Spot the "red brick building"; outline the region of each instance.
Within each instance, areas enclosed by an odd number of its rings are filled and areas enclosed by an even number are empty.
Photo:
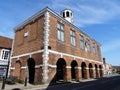
[[[6,37],[0,36],[0,76],[1,76],[6,73],[6,70],[8,66],[9,59],[12,46],[12,39]]]
[[[16,76],[23,81],[27,76],[29,83],[37,82],[41,82],[45,83],[53,81],[51,80],[57,81],[62,80],[66,81],[77,80],[92,78],[98,78],[103,76],[103,74],[102,65],[103,65],[101,53],[101,45],[96,41],[89,36],[74,25],[73,24],[73,14],[71,10],[67,9],[63,10],[60,15],[55,12],[49,8],[47,7],[42,10],[26,20],[22,23],[14,28],[15,34],[13,46],[12,60],[11,67],[11,75]]]

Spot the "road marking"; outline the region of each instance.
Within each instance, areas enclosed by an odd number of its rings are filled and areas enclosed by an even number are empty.
[[[91,84],[87,85],[80,87],[72,89],[73,90],[78,90],[84,88],[91,86],[95,85],[94,84]]]

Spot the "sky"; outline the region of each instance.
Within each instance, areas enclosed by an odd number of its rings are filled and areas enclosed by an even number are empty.
[[[106,58],[106,62],[113,65],[120,65],[120,22],[120,0],[0,0],[0,36],[6,36],[4,37],[14,38],[14,30],[13,32],[14,27],[21,23],[28,18],[33,15],[47,6],[59,14],[60,12],[66,8],[70,9],[73,11],[74,17],[74,25],[75,25],[90,36],[91,37],[97,41],[102,45],[102,57]]]

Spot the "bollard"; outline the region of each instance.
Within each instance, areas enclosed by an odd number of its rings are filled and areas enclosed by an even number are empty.
[[[3,76],[2,88],[0,89],[4,90],[5,88],[5,77]]]
[[[25,78],[25,82],[24,86],[27,86],[27,77]]]

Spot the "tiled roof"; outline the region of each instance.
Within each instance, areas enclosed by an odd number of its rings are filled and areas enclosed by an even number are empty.
[[[0,36],[0,48],[4,48],[11,49],[12,47],[12,39],[6,37]]]

